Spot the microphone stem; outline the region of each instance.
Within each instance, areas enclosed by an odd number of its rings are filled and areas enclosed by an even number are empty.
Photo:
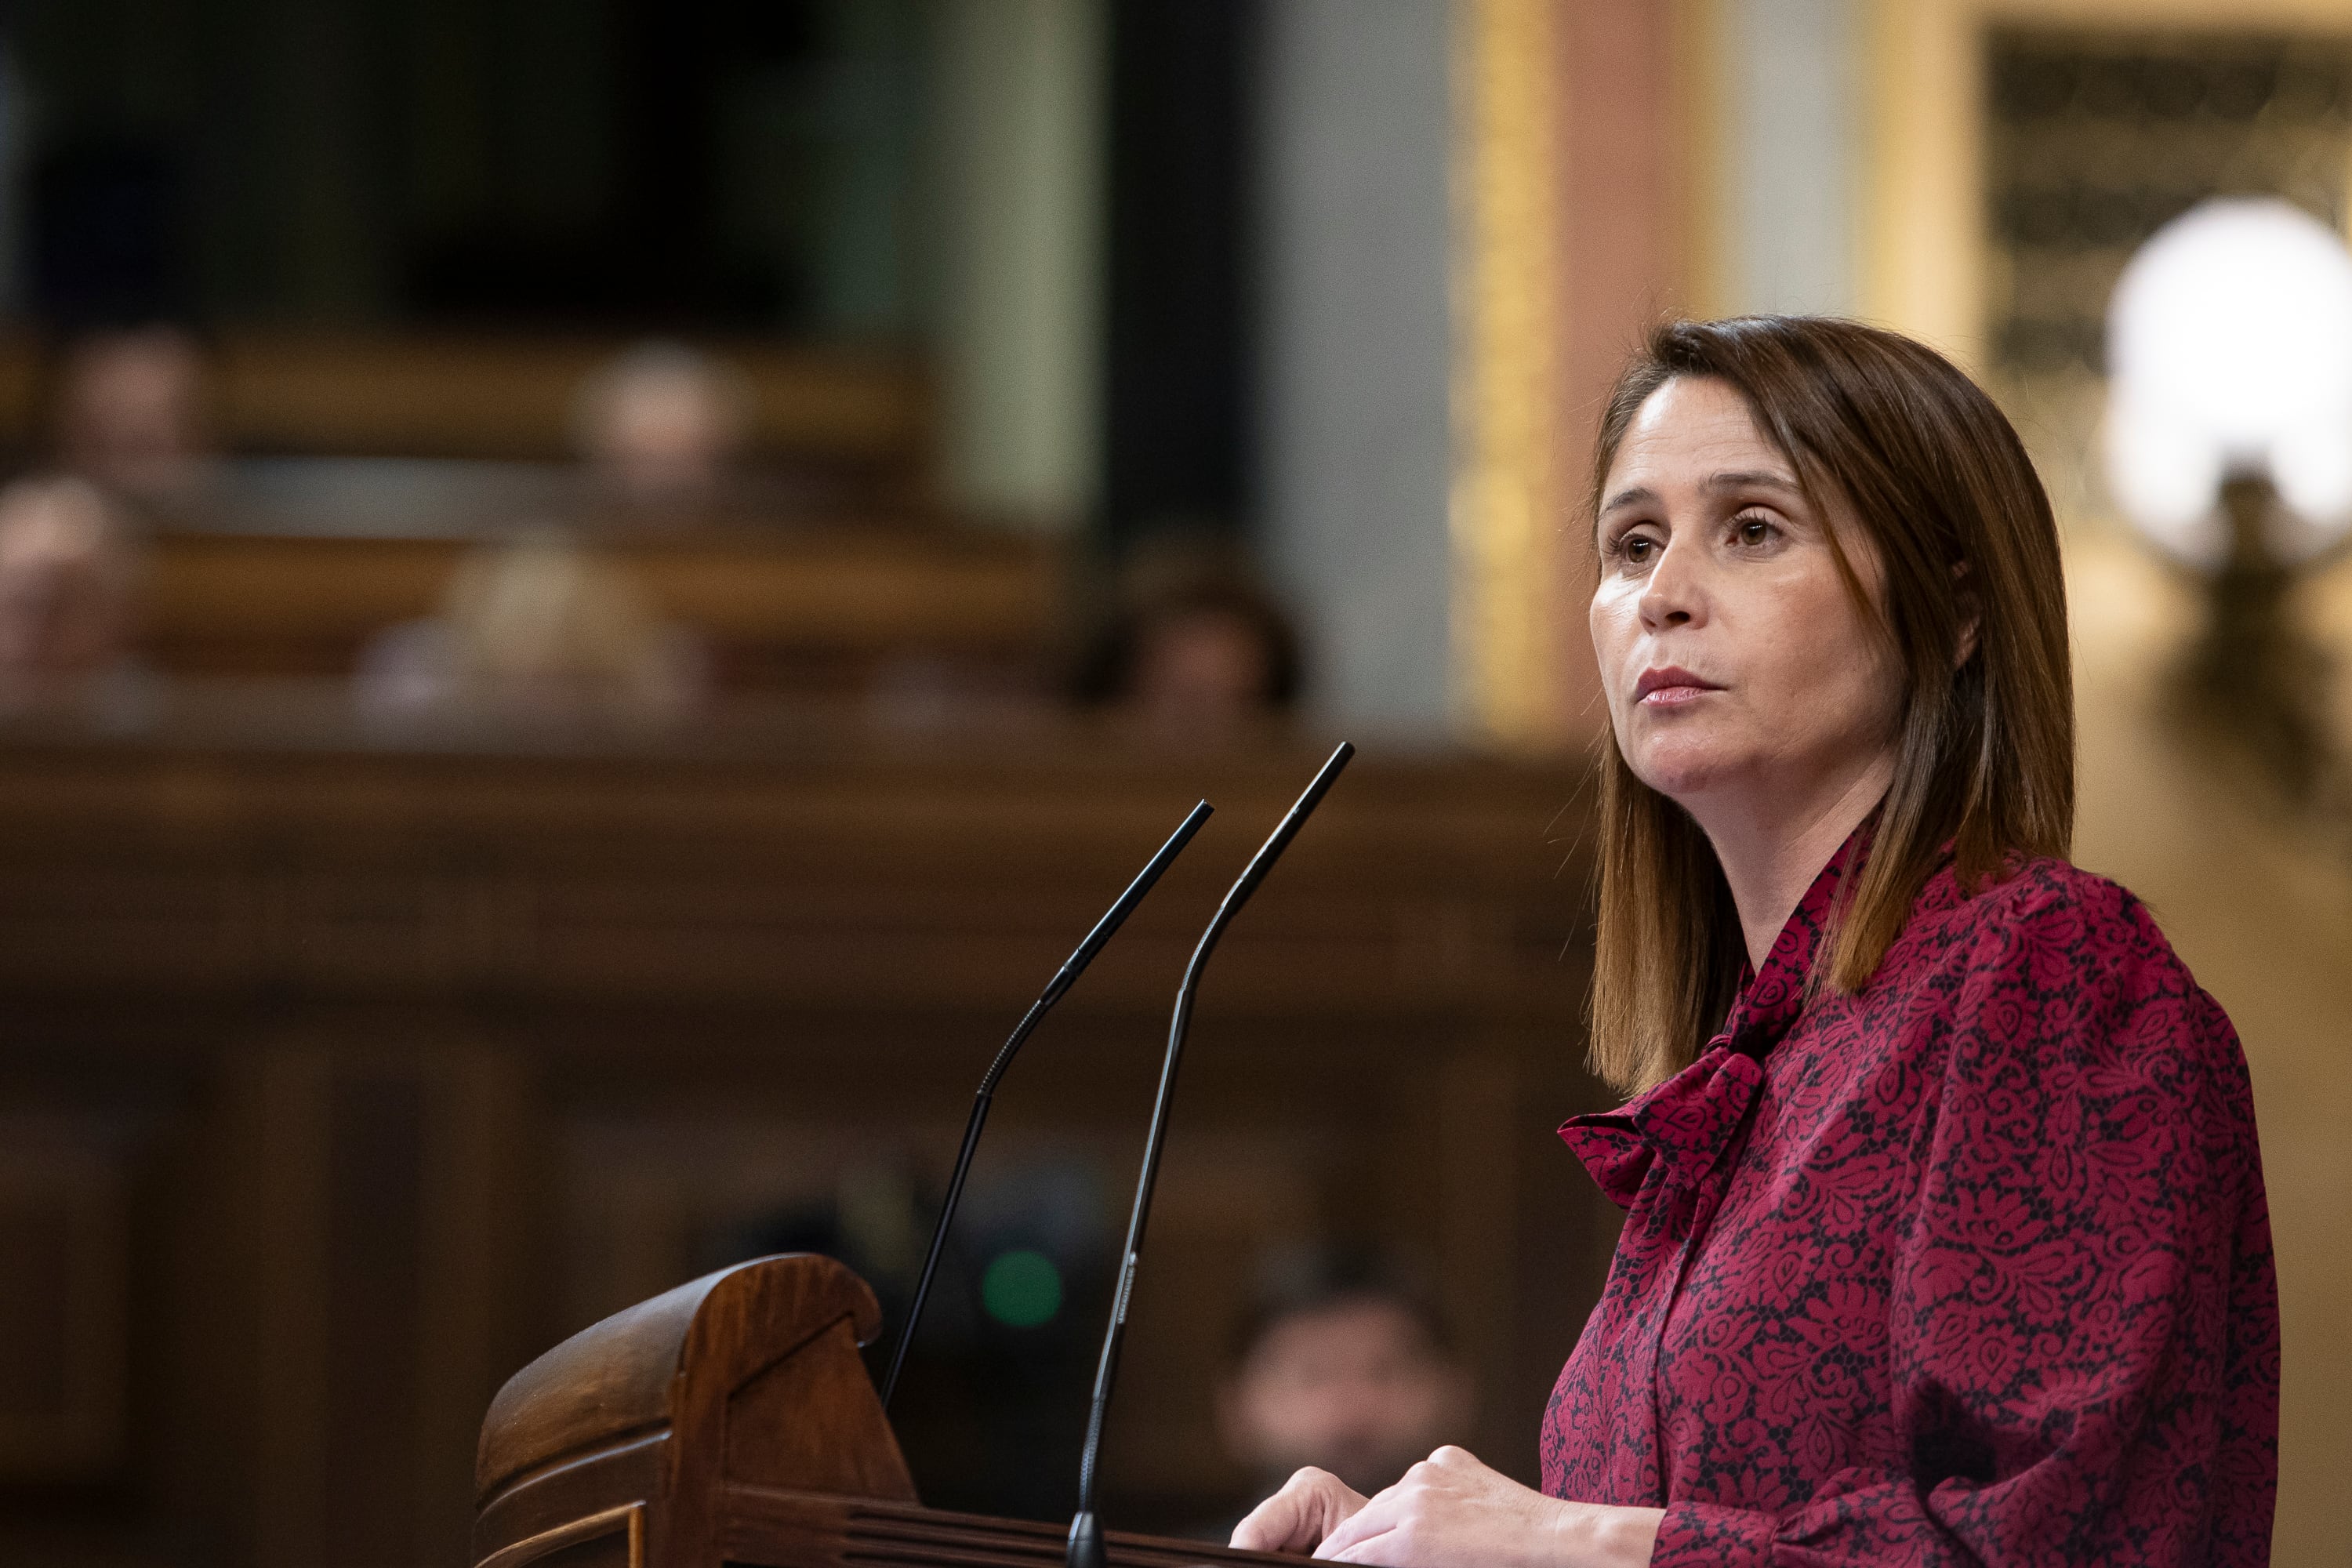
[[[1182,978],[1171,1016],[1168,1043],[1120,1264],[1111,1321],[1102,1346],[1080,1466],[1078,1502],[1066,1552],[1066,1568],[1105,1568],[1105,1552],[1095,1506],[1097,1472],[1108,1402],[1113,1387],[1182,1051],[1188,1037],[1193,1002],[1204,966],[1230,921],[1253,895],[1353,754],[1354,746],[1342,742],[1230,889],[1196,946]]]
[[[1048,993],[1034,1002],[979,1086],[942,1205],[942,1222],[935,1226],[905,1323],[898,1337],[883,1386],[880,1401],[887,1413],[943,1253],[949,1232],[945,1220],[955,1214],[992,1105],[993,1090],[1003,1069],[1059,994],[1050,987]]]
[[[994,1090],[1027,1037],[1079,976],[1213,812],[1206,800],[1199,802],[1059,969],[1002,1047],[982,1079],[920,1274],[882,1387],[881,1403],[887,1411],[936,1275],[988,1113]]]
[[[1222,919],[1206,933],[1188,969],[1171,1022],[1170,1041],[1159,1085],[1130,1221],[1123,1247],[1110,1323],[1101,1352],[1092,1398],[1079,1478],[1079,1512],[1093,1513],[1095,1506],[1095,1476],[1109,1398],[1114,1385],[1133,1288],[1172,1102],[1173,1090],[1189,1027],[1192,999],[1199,970],[1223,929]]]

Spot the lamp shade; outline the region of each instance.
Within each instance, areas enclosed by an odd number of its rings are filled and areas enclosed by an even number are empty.
[[[2352,530],[2352,255],[2336,234],[2298,207],[2275,199],[2220,199],[2203,203],[2159,230],[2128,263],[2110,300],[2107,328],[2109,393],[2103,443],[2109,489],[2126,517],[2154,543],[2182,560],[2209,569],[2223,560],[2230,540],[2217,505],[2221,482],[2233,473],[2268,477],[2284,504],[2271,524],[2269,545],[2283,561],[2308,559]]]

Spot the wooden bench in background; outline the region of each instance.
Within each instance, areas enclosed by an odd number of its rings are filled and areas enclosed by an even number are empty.
[[[214,340],[211,411],[218,438],[232,451],[555,460],[571,456],[574,395],[584,380],[630,345],[621,338],[337,332],[231,328]],[[739,374],[751,393],[749,438],[754,453],[908,472],[921,469],[932,447],[931,400],[927,377],[917,362],[902,357],[797,348],[758,340],[700,344]],[[38,446],[47,351],[35,339],[0,338],[0,446]]]
[[[856,692],[888,660],[935,659],[982,680],[1044,682],[1064,616],[1062,560],[1047,543],[1016,535],[943,528],[838,527],[615,539],[599,548],[629,572],[658,612],[705,637],[718,656],[725,685],[737,691]],[[433,614],[469,541],[170,531],[154,538],[143,586],[142,645],[165,672],[199,676],[348,676],[368,637],[396,623]]]

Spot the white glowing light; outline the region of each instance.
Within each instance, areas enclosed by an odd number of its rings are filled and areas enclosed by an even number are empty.
[[[2107,337],[2109,398],[2104,441],[2109,488],[2127,518],[2158,546],[2197,565],[2216,566],[2226,553],[2229,535],[2217,506],[2221,483],[2232,471],[2268,476],[2289,514],[2273,521],[2269,543],[2284,561],[2306,560],[2352,531],[2352,255],[2335,233],[2299,208],[2272,198],[2206,202],[2158,231],[2128,264],[2109,303]]]

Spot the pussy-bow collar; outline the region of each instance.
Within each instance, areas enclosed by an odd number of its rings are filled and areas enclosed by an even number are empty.
[[[1558,1131],[1602,1189],[1619,1206],[1630,1206],[1654,1164],[1664,1164],[1669,1182],[1695,1184],[1710,1171],[1732,1140],[1763,1081],[1762,1058],[1790,1031],[1804,1009],[1815,954],[1828,927],[1845,868],[1860,852],[1867,829],[1858,829],[1817,876],[1769,950],[1760,973],[1743,967],[1742,985],[1724,1026],[1688,1067],[1612,1111],[1572,1117]]]

